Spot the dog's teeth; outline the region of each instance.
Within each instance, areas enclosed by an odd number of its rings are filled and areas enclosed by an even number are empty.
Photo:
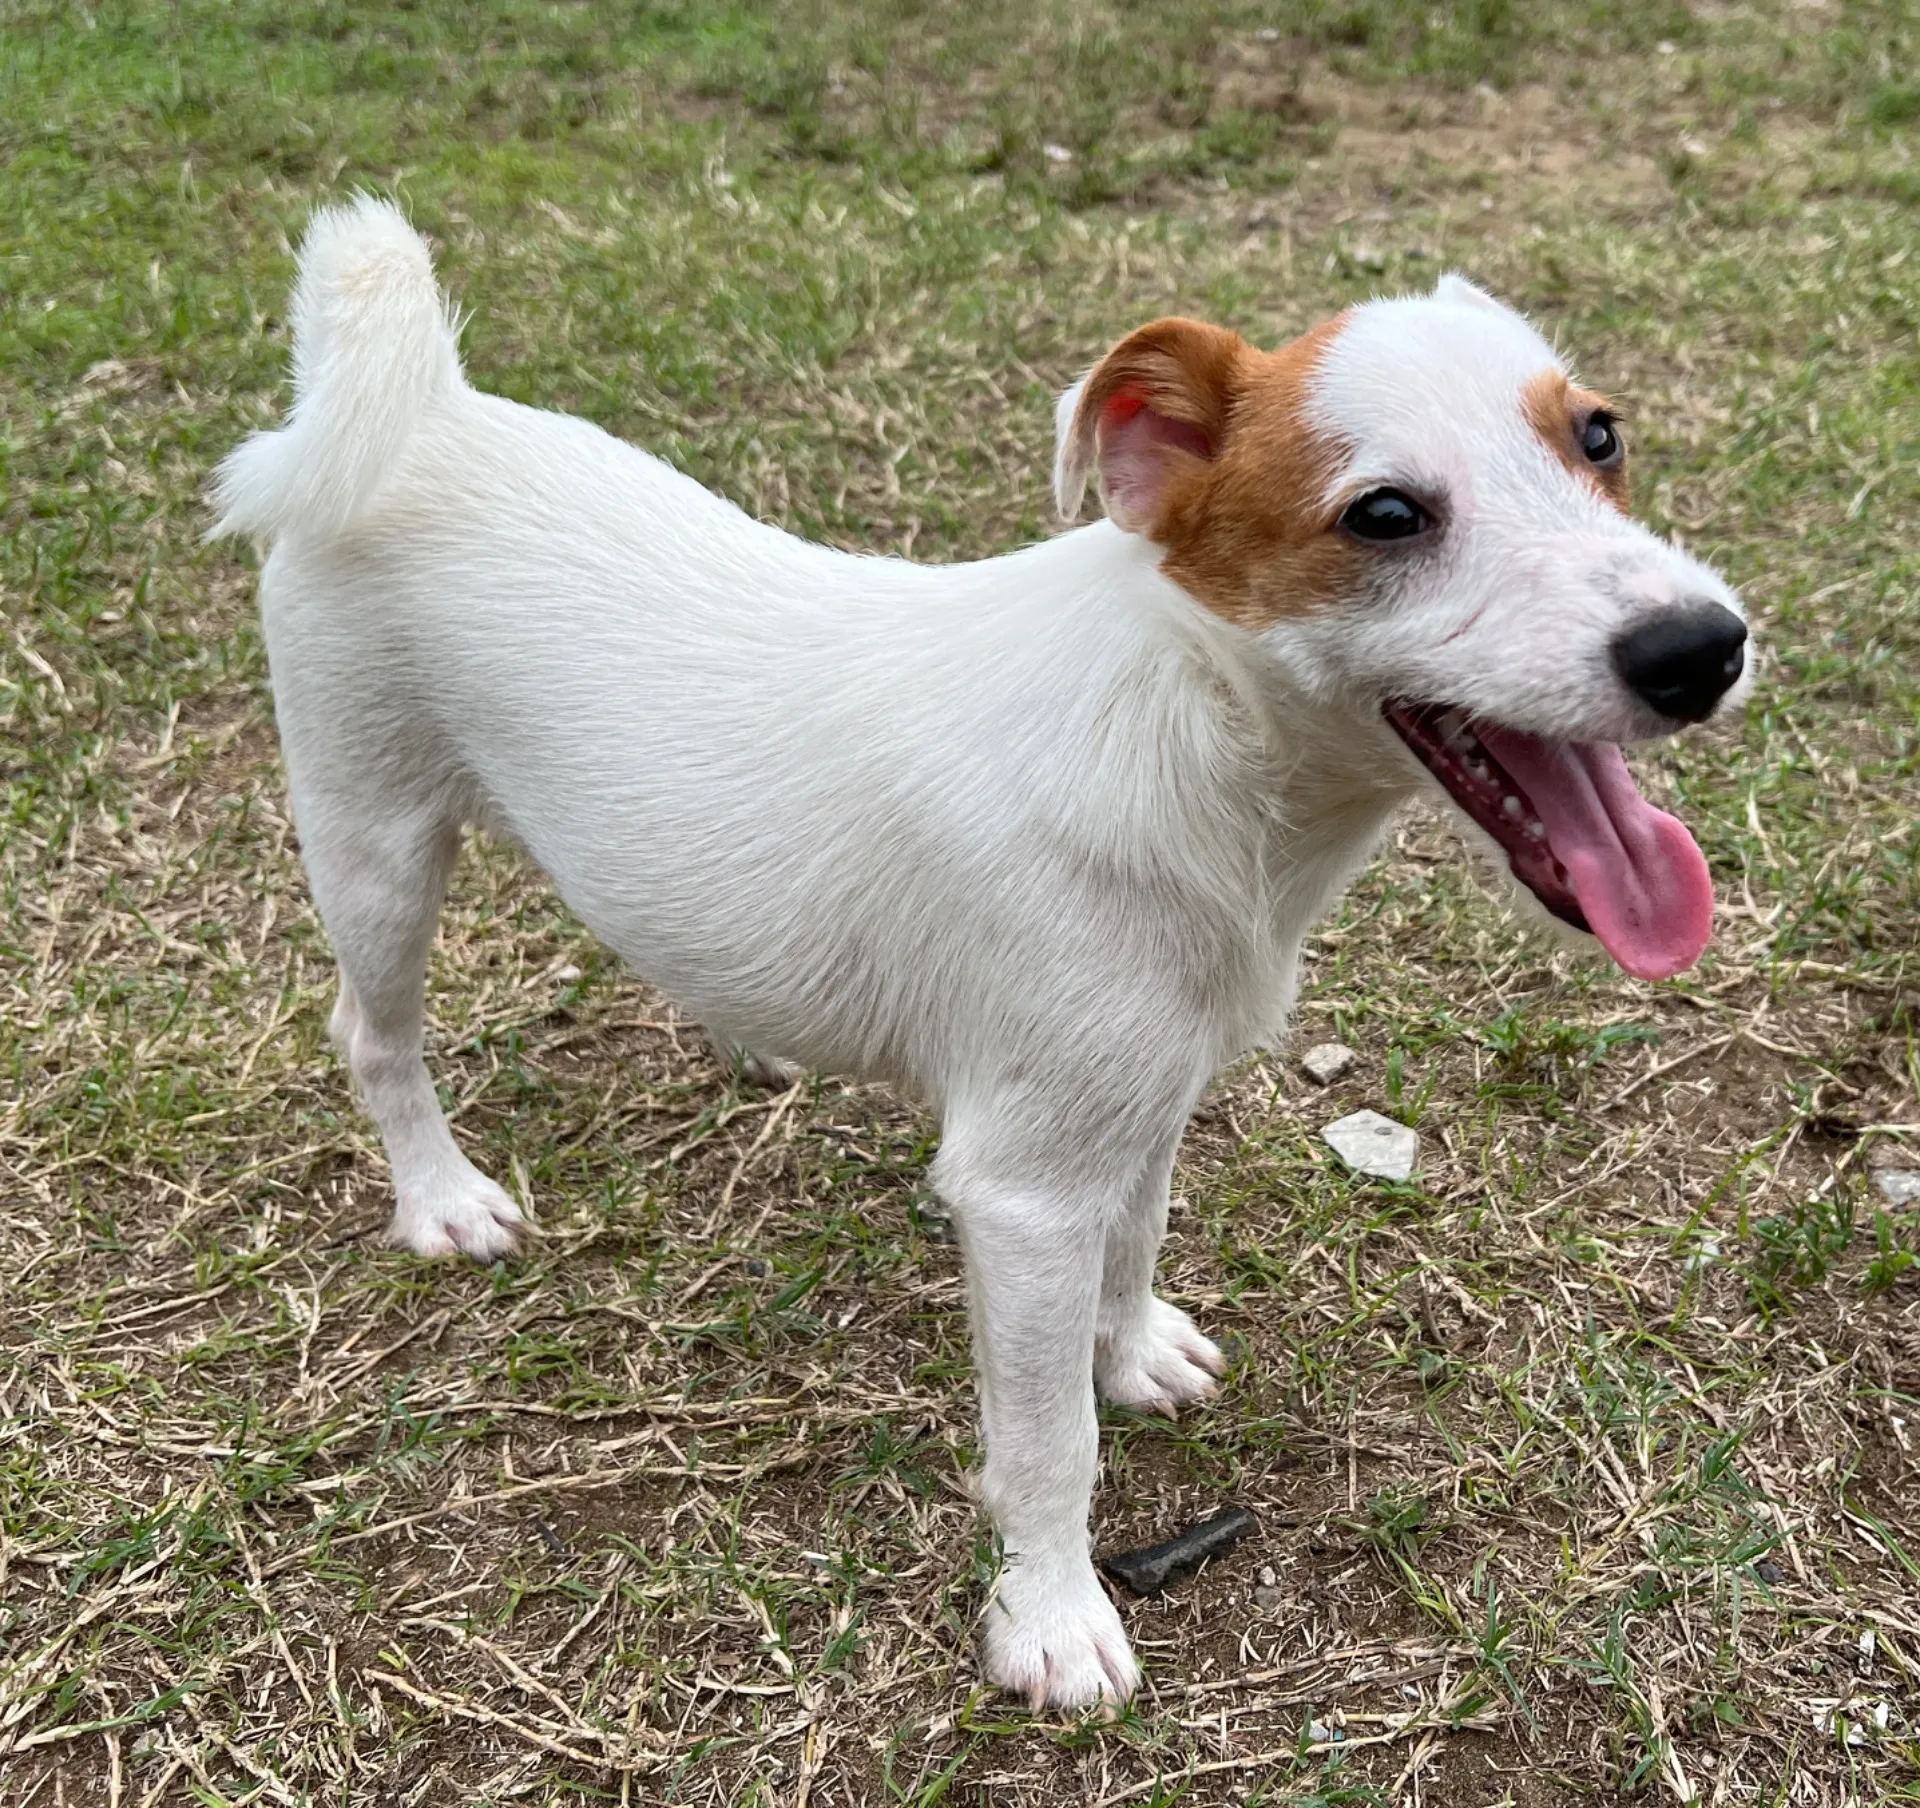
[[[1439,719],[1438,729],[1441,740],[1449,749],[1456,749],[1472,738],[1466,733],[1463,713],[1457,709],[1449,711]]]
[[[1508,817],[1517,819],[1522,815],[1524,806],[1517,795],[1509,794],[1502,799],[1502,809]]]
[[[1530,819],[1525,826],[1526,832],[1529,837],[1536,840],[1544,840],[1546,836],[1546,831],[1542,822],[1537,819]]]
[[[1474,777],[1483,781],[1490,780],[1491,776],[1490,766],[1483,760],[1476,757],[1468,757],[1464,762],[1467,771]]]

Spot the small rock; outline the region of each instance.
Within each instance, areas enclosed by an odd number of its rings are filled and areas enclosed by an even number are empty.
[[[1690,1274],[1699,1272],[1711,1266],[1720,1260],[1722,1255],[1722,1246],[1719,1238],[1711,1233],[1702,1236],[1697,1244],[1684,1258],[1684,1270]]]
[[[1324,1127],[1322,1137],[1354,1172],[1402,1182],[1412,1177],[1419,1153],[1418,1133],[1371,1110],[1361,1110]]]
[[[581,969],[577,965],[567,964],[557,969],[556,978],[563,983],[573,983],[582,977]]]
[[[1254,1590],[1254,1602],[1262,1611],[1273,1612],[1281,1608],[1285,1603],[1285,1593],[1276,1587],[1262,1586]]]
[[[1890,1205],[1899,1206],[1920,1203],[1920,1170],[1885,1169],[1874,1174],[1874,1184],[1883,1199]]]
[[[1838,1734],[1844,1724],[1844,1741],[1849,1746],[1865,1745],[1868,1736],[1858,1708],[1832,1698],[1811,1699],[1807,1704],[1814,1727],[1822,1735]],[[1891,1719],[1886,1703],[1880,1702],[1868,1708],[1868,1714],[1876,1727],[1884,1730]]]
[[[1757,1579],[1768,1586],[1776,1585],[1783,1580],[1783,1572],[1778,1564],[1769,1559],[1763,1559],[1754,1564],[1754,1573]]]
[[[1323,1086],[1331,1084],[1349,1070],[1357,1058],[1354,1050],[1340,1043],[1330,1042],[1312,1046],[1300,1058],[1301,1067],[1315,1082]]]
[[[1271,27],[1261,27],[1255,31],[1255,36],[1258,41],[1265,43],[1272,43],[1278,41],[1280,34],[1277,28]]]
[[[1073,161],[1074,153],[1068,147],[1055,143],[1045,143],[1042,148],[1044,157],[1051,163],[1058,165],[1064,165]]]

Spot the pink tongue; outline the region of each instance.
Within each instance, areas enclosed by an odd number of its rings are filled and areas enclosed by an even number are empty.
[[[1523,790],[1546,829],[1550,845],[1593,932],[1621,968],[1638,978],[1668,978],[1694,964],[1710,937],[1713,910],[1712,886],[1704,857],[1684,824],[1651,806],[1638,794],[1618,746],[1608,743],[1555,743],[1515,731],[1475,724],[1475,732],[1491,754]]]

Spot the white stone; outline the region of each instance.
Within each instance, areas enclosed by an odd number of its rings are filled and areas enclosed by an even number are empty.
[[[1357,1059],[1356,1051],[1342,1044],[1330,1042],[1312,1046],[1300,1057],[1300,1063],[1305,1072],[1320,1085],[1328,1085],[1343,1075]]]
[[[1417,1161],[1420,1143],[1417,1133],[1372,1110],[1363,1110],[1331,1123],[1321,1131],[1324,1139],[1350,1168],[1356,1172],[1396,1181],[1410,1179]]]
[[[1719,1237],[1709,1233],[1702,1236],[1697,1244],[1685,1258],[1684,1265],[1686,1271],[1690,1273],[1697,1272],[1711,1266],[1721,1258],[1722,1246]]]
[[[1875,1185],[1881,1196],[1888,1204],[1898,1206],[1920,1203],[1920,1170],[1880,1170],[1874,1177]]]

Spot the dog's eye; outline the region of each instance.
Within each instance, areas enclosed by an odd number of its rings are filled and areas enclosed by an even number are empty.
[[[1625,447],[1612,416],[1602,411],[1597,411],[1589,419],[1581,434],[1581,450],[1593,465],[1604,469],[1616,467],[1624,459]]]
[[[1432,524],[1432,517],[1417,501],[1397,489],[1380,489],[1362,496],[1348,507],[1340,519],[1340,526],[1357,538],[1371,542],[1391,542],[1413,537],[1426,531]]]

